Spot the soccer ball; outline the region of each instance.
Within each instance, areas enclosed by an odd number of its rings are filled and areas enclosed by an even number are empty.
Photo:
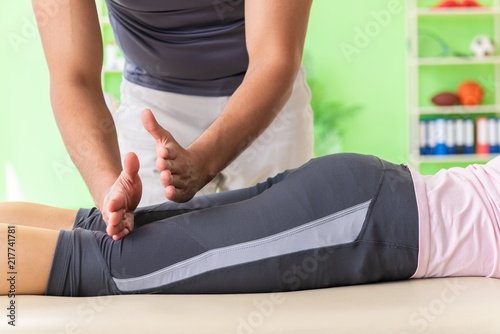
[[[470,45],[470,48],[474,55],[478,58],[482,58],[493,55],[495,51],[495,47],[490,37],[485,35],[479,35],[475,37],[474,37]]]

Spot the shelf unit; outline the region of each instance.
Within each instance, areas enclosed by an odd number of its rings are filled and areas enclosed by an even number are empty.
[[[462,115],[469,115],[473,117],[481,115],[492,116],[500,116],[500,57],[498,53],[500,46],[500,0],[490,0],[486,7],[472,8],[429,8],[439,0],[410,0],[407,4],[407,19],[409,39],[408,66],[408,111],[409,133],[409,163],[419,170],[422,164],[467,163],[485,162],[491,159],[494,154],[483,155],[471,154],[459,154],[437,156],[431,155],[421,155],[419,145],[419,122],[422,117]],[[480,18],[481,22],[491,22],[492,39],[497,49],[496,55],[483,58],[476,58],[472,56],[428,56],[420,54],[419,29],[422,21],[426,20],[428,24],[434,20],[468,20],[468,18]],[[488,90],[489,98],[484,105],[467,107],[463,106],[441,107],[429,105],[430,97],[427,92],[422,92],[425,85],[424,77],[434,71],[461,72],[473,73],[475,68],[484,73],[488,72],[487,76],[483,75],[483,80],[486,76],[491,86]],[[486,33],[483,31],[477,31],[476,35]],[[469,26],[469,30],[474,30],[474,26]],[[456,82],[457,86],[461,82]]]
[[[103,68],[101,74],[101,83],[104,91],[109,96],[110,96],[114,103],[113,110],[119,104],[120,94],[120,85],[122,80],[123,68],[122,66],[116,66],[112,68],[107,67],[106,61],[107,43],[115,43],[115,41],[110,22],[107,12],[107,8],[104,0],[95,0],[96,4],[103,43],[104,57]],[[123,56],[117,46],[116,50],[118,58]]]
[[[446,65],[467,65],[490,64],[500,64],[500,56],[493,56],[485,58],[465,57],[445,57],[447,58],[439,57],[429,57],[416,59],[416,65],[421,66]]]
[[[469,15],[483,15],[500,14],[500,9],[497,4],[494,4],[494,7],[469,7],[463,8],[459,7],[443,8],[418,8],[417,6],[416,13],[419,16],[446,16]],[[417,5],[415,1],[414,0],[410,1]]]

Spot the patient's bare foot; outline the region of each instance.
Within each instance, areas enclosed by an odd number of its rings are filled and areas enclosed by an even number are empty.
[[[104,220],[107,224],[107,233],[112,236],[115,241],[120,239],[130,233],[134,225],[134,218],[133,213],[140,201],[142,193],[142,183],[138,174],[140,165],[137,156],[133,153],[128,153],[124,160],[124,168],[119,177],[110,189],[104,200],[102,211]]]
[[[172,134],[162,127],[156,120],[150,109],[144,109],[141,114],[141,117],[144,128],[152,135],[155,140],[155,151],[157,158],[157,167],[160,172],[160,181],[164,188],[164,193],[167,199],[177,202],[185,202],[191,199],[204,186],[213,178],[208,175],[208,171],[204,162],[200,160],[200,156],[196,154],[188,149],[184,149],[175,139]]]

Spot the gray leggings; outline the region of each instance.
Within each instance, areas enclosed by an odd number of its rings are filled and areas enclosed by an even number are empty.
[[[412,180],[407,166],[389,163],[372,156],[353,154],[339,154],[314,159],[297,169],[284,172],[254,187],[200,197],[183,204],[171,202],[136,210],[134,231],[120,241],[114,241],[105,232],[105,225],[99,210],[79,210],[73,231],[60,231],[47,288],[47,295],[76,296],[91,296],[115,294],[156,293],[168,294],[181,293],[242,293],[288,291],[407,279],[413,275],[417,267],[418,251],[418,215]]]

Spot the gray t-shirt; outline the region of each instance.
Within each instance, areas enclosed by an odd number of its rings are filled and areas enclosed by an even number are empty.
[[[231,95],[241,83],[248,67],[248,56],[245,37],[244,0],[106,0],[110,20],[116,40],[124,54],[126,61],[124,72],[124,77],[133,83],[158,90],[190,95],[209,96],[224,96]]]

